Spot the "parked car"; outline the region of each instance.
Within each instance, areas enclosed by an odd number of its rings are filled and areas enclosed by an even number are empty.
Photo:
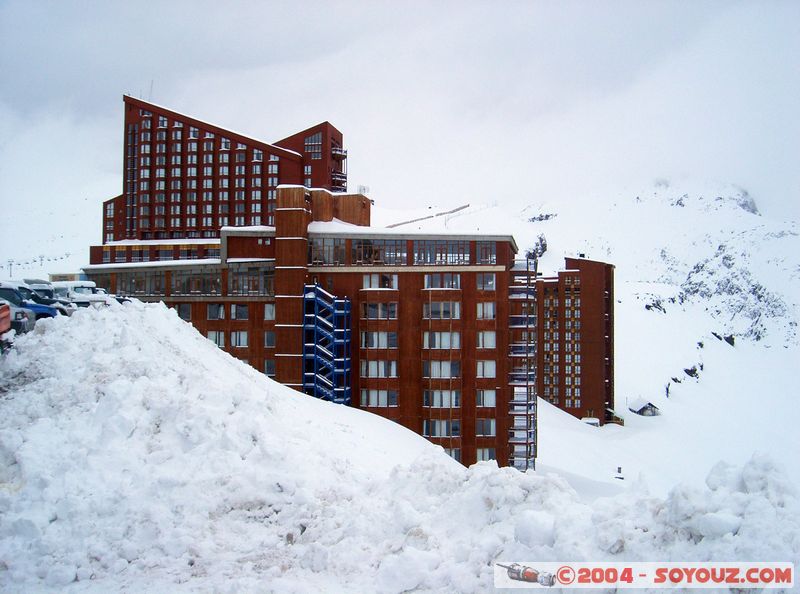
[[[32,330],[34,326],[36,318],[34,312],[26,308],[19,307],[8,301],[0,298],[0,303],[9,307],[10,311],[10,317],[11,329],[15,330],[18,335]]]
[[[111,294],[103,288],[97,288],[97,287],[93,289],[93,294],[98,295],[103,295],[110,299],[114,299],[121,304],[124,303],[130,303],[132,299],[122,296],[118,296],[114,294]]]
[[[40,296],[46,298],[55,300],[62,305],[63,305],[67,312],[67,315],[71,315],[77,310],[77,306],[67,299],[61,298],[57,295],[51,282],[40,279],[23,279],[26,284]]]
[[[107,294],[94,293],[97,289],[96,284],[92,281],[59,281],[52,283],[57,295],[60,297],[67,298],[79,307],[88,307],[92,305],[109,305],[109,298]]]
[[[75,308],[72,306],[68,307],[62,304],[60,300],[43,295],[36,291],[29,285],[25,282],[13,281],[1,281],[0,286],[13,287],[21,294],[24,299],[38,304],[51,306],[57,310],[59,314],[68,316],[72,314]]]
[[[6,281],[0,281],[0,297],[18,307],[22,307],[31,310],[35,315],[35,319],[47,317],[54,317],[60,314],[58,310],[51,306],[37,303],[34,301],[25,299],[21,293],[13,286],[8,285]]]

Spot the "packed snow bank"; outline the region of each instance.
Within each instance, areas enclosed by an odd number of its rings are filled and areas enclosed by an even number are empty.
[[[0,362],[0,588],[14,590],[46,589],[80,591],[144,590],[386,592],[406,591],[481,592],[491,589],[493,560],[800,560],[800,508],[791,488],[767,458],[755,458],[742,468],[716,466],[704,488],[677,487],[667,498],[654,497],[635,485],[611,498],[584,498],[560,476],[543,472],[524,474],[486,462],[465,470],[429,443],[395,424],[360,411],[317,401],[279,386],[220,351],[162,305],[129,304],[46,321],[17,341],[17,350]]]

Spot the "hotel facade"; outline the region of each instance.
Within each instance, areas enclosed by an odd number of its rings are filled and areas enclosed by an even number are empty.
[[[437,443],[464,464],[490,459],[522,469],[534,467],[537,441],[537,394],[575,416],[596,418],[602,423],[613,418],[613,265],[580,258],[567,258],[564,270],[545,278],[538,273],[535,259],[521,258],[512,235],[418,233],[370,226],[371,199],[346,192],[345,154],[341,133],[325,122],[271,146],[126,96],[125,183],[122,194],[104,203],[104,243],[90,248],[89,277],[116,294],[134,296],[144,301],[164,301],[218,346],[285,385],[322,399],[362,408],[391,419]]]

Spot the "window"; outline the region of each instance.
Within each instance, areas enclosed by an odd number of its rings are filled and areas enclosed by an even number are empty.
[[[476,247],[477,263],[479,264],[492,265],[497,263],[496,255],[496,242],[484,242],[480,241],[476,243]]]
[[[397,364],[396,360],[361,360],[360,365],[361,377],[372,378],[382,378],[397,377]]]
[[[427,360],[423,362],[423,377],[430,378],[456,378],[460,377],[460,361],[431,361]]]
[[[342,238],[311,238],[308,243],[308,262],[309,266],[320,266],[345,265],[345,240]]]
[[[264,308],[264,320],[275,320],[275,303],[265,303]]]
[[[423,348],[428,349],[460,349],[460,332],[433,332],[425,331],[423,334]]]
[[[258,149],[254,149],[253,152],[253,160],[256,161],[262,161],[263,159],[263,151],[262,151]]]
[[[225,333],[222,331],[208,331],[207,334],[208,339],[221,348],[225,348]]]
[[[391,302],[389,303],[362,303],[361,312],[361,319],[397,319],[397,302]]]
[[[232,331],[231,334],[231,347],[244,348],[248,346],[248,331]]]
[[[264,372],[266,376],[273,377],[276,375],[275,368],[275,360],[267,359],[264,363]]]
[[[245,265],[236,265],[230,264],[228,269],[229,295],[274,296],[274,270],[267,267],[248,267]]]
[[[495,448],[477,448],[477,461],[481,461],[496,460],[496,455]]]
[[[224,304],[218,303],[209,303],[207,306],[207,320],[225,320],[225,309]]]
[[[455,460],[459,462],[461,461],[461,448],[443,448],[445,453],[449,456]]]
[[[275,347],[275,331],[264,331],[264,347],[271,348]]]
[[[405,240],[381,239],[353,239],[352,242],[351,258],[354,265],[405,265],[407,262],[407,243]]]
[[[479,378],[496,378],[496,362],[492,360],[478,360],[477,363],[477,371],[476,376]]]
[[[423,303],[423,319],[460,319],[460,302],[429,302]]]
[[[398,274],[390,274],[380,273],[378,274],[367,274],[363,275],[363,289],[398,289]]]
[[[423,393],[423,406],[431,408],[456,408],[460,407],[460,398],[461,394],[459,390],[425,390]]]
[[[425,419],[423,422],[423,435],[427,437],[456,437],[460,436],[460,420],[443,420]]]
[[[495,319],[495,302],[478,302],[477,305],[477,319]]]
[[[248,304],[231,304],[231,320],[247,320],[249,315],[248,310]]]
[[[182,304],[176,304],[174,308],[180,318],[186,321],[191,321],[191,304],[184,303]]]
[[[436,273],[434,274],[426,274],[424,287],[427,289],[437,288],[452,289],[460,289],[460,274],[454,273]]]
[[[316,160],[322,158],[322,132],[318,132],[310,136],[304,138],[304,153],[310,153],[310,158]]]
[[[171,295],[221,295],[221,274],[219,270],[211,272],[204,272],[188,270],[176,270],[172,272],[171,279],[172,284],[171,291]],[[207,319],[225,319],[223,318],[209,318]]]
[[[444,240],[416,240],[414,243],[414,265],[448,265],[469,264],[469,241]]]
[[[398,340],[396,332],[361,332],[361,348],[372,349],[394,349],[398,348]]]
[[[481,407],[496,407],[496,390],[492,389],[479,389],[476,393],[476,406]]]
[[[481,331],[477,333],[477,348],[482,349],[494,349],[496,346],[496,331]]]
[[[495,273],[479,273],[477,276],[477,289],[487,291],[494,291],[496,287],[495,282]]]
[[[393,390],[361,389],[361,407],[394,407],[398,406],[398,392]]]
[[[492,437],[496,435],[496,424],[495,419],[476,419],[475,426],[475,432],[476,436]]]
[[[163,271],[139,271],[123,272],[121,271],[117,273],[117,293],[123,295],[152,295],[163,296],[165,293],[165,275]]]

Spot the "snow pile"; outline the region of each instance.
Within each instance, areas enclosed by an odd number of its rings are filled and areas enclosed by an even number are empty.
[[[489,591],[494,559],[545,560],[800,560],[800,507],[793,491],[767,458],[755,457],[740,470],[719,464],[708,477],[707,487],[678,487],[665,498],[650,495],[640,484],[607,499],[575,491],[563,477],[544,472],[523,474],[485,462],[466,470],[423,439],[388,421],[354,409],[323,403],[280,386],[217,349],[164,306],[133,303],[46,321],[17,341],[17,350],[0,362],[0,588],[14,590],[107,591],[124,589],[157,591],[192,590],[309,592]],[[563,443],[567,457],[580,458],[583,444]]]

